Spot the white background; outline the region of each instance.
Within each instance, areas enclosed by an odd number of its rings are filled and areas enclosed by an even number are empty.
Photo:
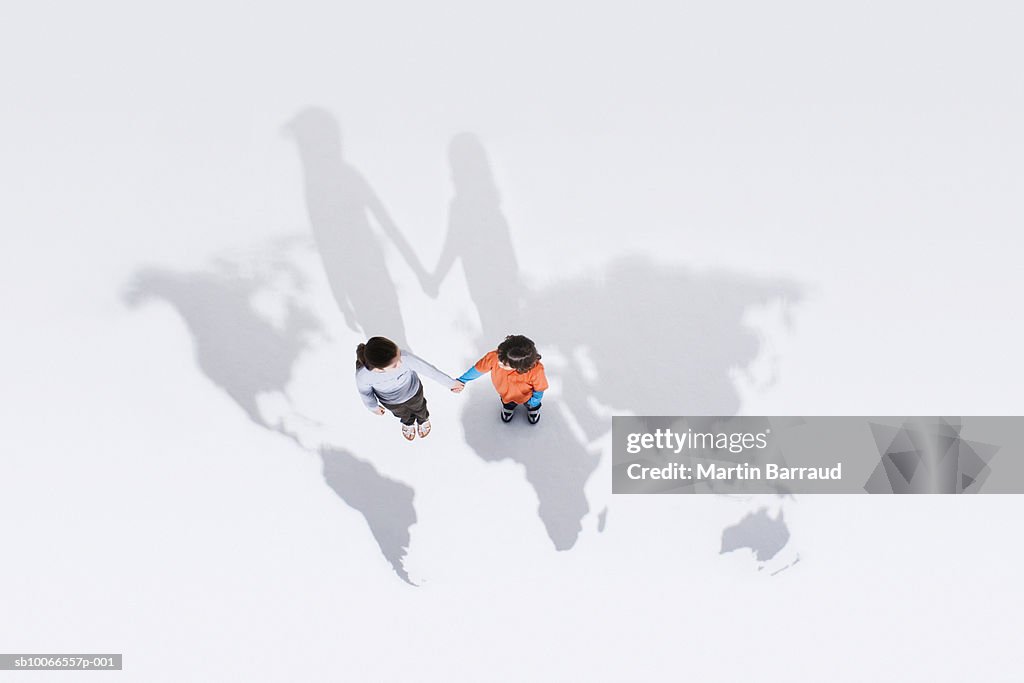
[[[0,304],[4,320],[0,346],[0,650],[7,652],[124,652],[125,672],[93,677],[114,680],[620,680],[668,676],[705,680],[1018,680],[1020,499],[808,497],[785,508],[801,563],[769,580],[747,557],[717,555],[721,529],[747,509],[730,500],[609,496],[605,462],[587,487],[595,511],[611,506],[604,534],[589,516],[576,549],[555,554],[534,513],[535,497],[513,464],[484,464],[459,442],[455,418],[433,447],[412,455],[395,447],[393,430],[360,414],[347,443],[391,477],[415,483],[418,518],[407,565],[422,586],[401,584],[386,565],[362,519],[323,485],[316,460],[257,428],[195,368],[189,331],[166,305],[127,311],[118,292],[142,264],[199,269],[222,249],[244,248],[308,228],[297,154],[279,128],[306,105],[324,105],[342,122],[347,157],[369,180],[430,263],[439,253],[450,195],[447,142],[463,129],[476,132],[489,152],[524,272],[537,284],[595,267],[627,250],[685,266],[791,278],[807,291],[791,330],[766,331],[778,378],[768,387],[740,386],[745,414],[1020,414],[1024,371],[1019,306],[1024,98],[1021,7],[1015,3],[633,3],[609,10],[582,3],[275,3],[167,3],[37,3],[0,14],[0,225]],[[395,266],[409,330],[424,330],[467,306],[459,274],[447,283],[437,310]],[[440,341],[427,343],[438,362],[460,363],[470,347],[445,352]],[[343,414],[360,408],[346,388],[326,387]],[[456,414],[456,397],[437,396],[435,414]],[[46,680],[62,674],[21,674],[18,680]]]

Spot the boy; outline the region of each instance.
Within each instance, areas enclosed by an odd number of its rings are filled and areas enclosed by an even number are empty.
[[[477,378],[486,372],[490,372],[493,385],[498,392],[502,403],[501,420],[506,423],[512,420],[515,408],[523,402],[527,407],[527,417],[530,424],[539,423],[542,396],[548,385],[541,359],[533,341],[522,335],[509,335],[495,350],[488,353],[456,380],[460,382],[467,382]]]

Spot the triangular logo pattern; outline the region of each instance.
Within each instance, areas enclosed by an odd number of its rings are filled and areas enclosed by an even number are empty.
[[[881,460],[863,487],[870,493],[978,493],[990,471],[988,463],[1000,447],[989,444],[964,440],[960,437],[962,426],[960,418],[910,418],[899,427],[869,423]]]

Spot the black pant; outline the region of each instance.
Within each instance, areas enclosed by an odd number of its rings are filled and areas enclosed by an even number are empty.
[[[395,416],[399,418],[404,425],[421,424],[429,419],[429,414],[422,384],[417,391],[410,399],[398,404],[392,404],[382,403],[384,407],[391,411]]]
[[[506,411],[514,411],[519,404],[515,402],[509,402],[507,403],[502,403],[503,407]],[[532,413],[540,410],[542,404],[532,407],[527,404],[527,410]]]

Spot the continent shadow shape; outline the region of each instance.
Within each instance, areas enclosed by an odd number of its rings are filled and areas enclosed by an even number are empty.
[[[497,178],[483,143],[474,133],[460,133],[450,141],[449,158],[454,193],[450,202],[446,236],[437,268],[426,284],[428,293],[434,294],[456,261],[461,260],[469,293],[481,322],[480,355],[493,348],[508,334],[525,334],[536,342],[541,353],[559,352],[570,365],[550,375],[561,387],[545,396],[542,423],[533,433],[528,425],[504,425],[498,421],[495,395],[483,402],[471,397],[461,416],[467,443],[485,462],[510,459],[523,465],[540,501],[538,512],[555,547],[563,551],[575,545],[583,517],[590,511],[582,488],[600,460],[586,446],[609,430],[609,420],[593,403],[641,415],[736,415],[741,399],[731,373],[749,365],[763,351],[763,338],[744,321],[749,308],[776,302],[791,304],[802,298],[802,288],[793,281],[664,264],[642,255],[620,256],[590,274],[561,280],[541,288],[529,286],[516,258],[514,232],[503,212]],[[543,250],[543,236],[531,231],[520,242]],[[582,441],[576,437],[576,425],[585,433]],[[562,401],[571,418],[558,409]]]

